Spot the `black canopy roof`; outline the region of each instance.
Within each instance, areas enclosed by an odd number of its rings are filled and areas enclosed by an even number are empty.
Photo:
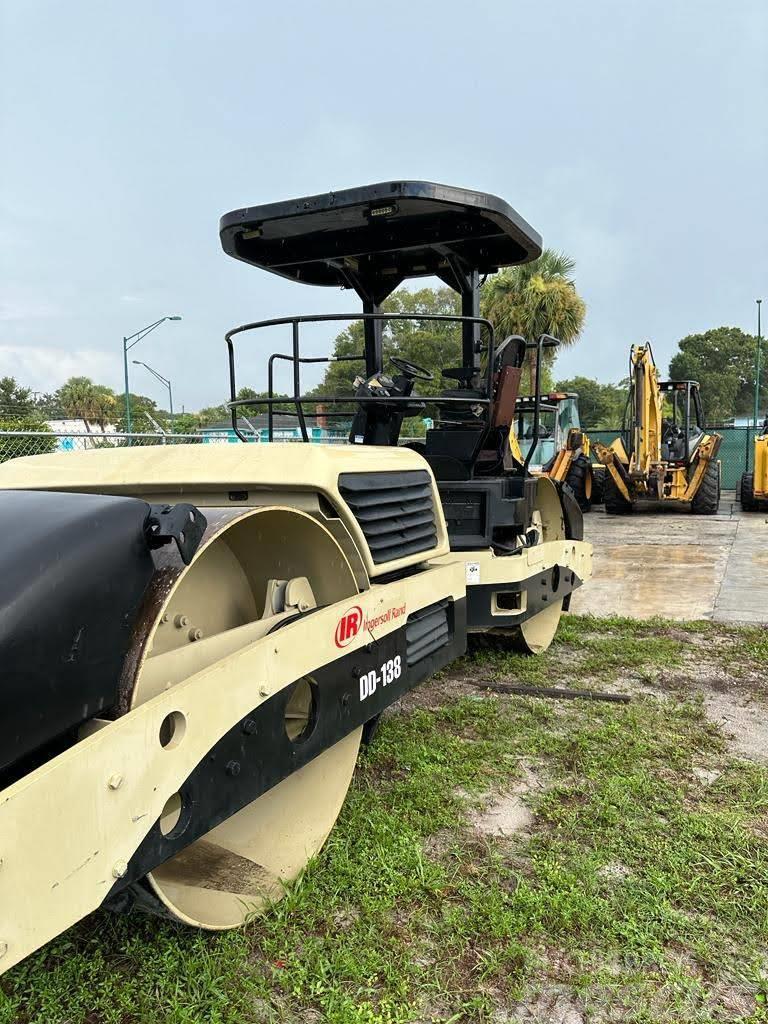
[[[317,285],[350,287],[378,302],[407,278],[436,275],[455,288],[459,277],[471,271],[488,274],[503,266],[528,262],[541,254],[541,237],[505,201],[488,194],[428,182],[398,181],[382,183],[233,211],[220,218],[220,237],[225,252],[243,261],[300,282]]]

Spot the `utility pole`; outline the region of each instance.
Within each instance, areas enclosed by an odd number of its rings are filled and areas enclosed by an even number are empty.
[[[761,349],[761,307],[762,299],[756,299],[757,309],[757,336],[755,366],[754,410],[754,429],[758,430],[758,421],[760,397],[760,371]]]
[[[130,402],[128,360],[128,352],[131,348],[159,326],[166,321],[179,321],[183,318],[177,314],[173,316],[166,316],[129,336],[123,338],[124,374],[126,433],[130,435],[132,428]]]
[[[158,380],[167,388],[169,395],[169,406],[171,429],[173,433],[173,422],[174,418],[173,403],[172,386],[171,381],[143,361],[133,360],[134,364],[143,366]]]

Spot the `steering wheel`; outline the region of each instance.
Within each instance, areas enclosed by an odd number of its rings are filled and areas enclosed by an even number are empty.
[[[426,369],[418,365],[400,357],[392,356],[389,361],[398,369],[409,378],[427,381],[434,381],[434,375]]]

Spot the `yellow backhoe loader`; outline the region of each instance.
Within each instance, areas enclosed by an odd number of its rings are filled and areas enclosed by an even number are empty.
[[[509,435],[526,344],[512,338],[496,342],[492,324],[478,314],[481,275],[540,256],[541,238],[510,206],[496,197],[426,182],[396,181],[232,211],[221,219],[220,239],[227,255],[302,285],[346,287],[362,298],[363,312],[266,319],[234,328],[227,333],[232,428],[243,443],[218,446],[196,444],[44,455],[7,461],[0,468],[0,973],[99,907],[141,908],[207,930],[236,927],[280,897],[328,837],[350,784],[364,730],[394,701],[465,652],[468,632],[492,632],[515,648],[532,654],[547,648],[574,590],[591,574],[591,547],[583,542],[581,512],[572,497],[545,478],[534,478],[509,456]],[[442,368],[446,389],[428,400],[439,412],[419,451],[398,445],[402,419],[425,412],[416,386],[432,373],[384,350],[385,324],[393,318],[452,322],[460,344],[461,365]],[[335,360],[301,353],[302,327],[363,323],[363,342],[342,394],[302,393],[302,367]],[[461,295],[461,316],[385,314],[379,305],[402,281],[436,274]],[[269,356],[269,398],[237,399],[235,347],[277,334],[285,346]],[[294,415],[305,443],[312,416],[350,421],[348,444],[273,443],[273,410]],[[245,433],[240,409],[255,404],[267,406],[270,443],[256,443]],[[274,396],[270,372],[277,362],[294,381],[290,398]]]
[[[691,381],[660,381],[650,344],[631,347],[629,368],[630,388],[621,437],[608,446],[596,441],[593,447],[598,460],[605,466],[604,497],[606,512],[629,513],[640,503],[670,504],[696,514],[716,514],[721,493],[720,464],[717,457],[722,438],[717,433],[708,433],[705,428],[698,383]]]
[[[754,468],[752,472],[746,472],[741,476],[739,491],[740,503],[744,511],[760,511],[768,509],[768,417],[766,417],[759,434],[754,439]]]
[[[581,427],[577,394],[570,392],[550,392],[539,397],[538,406],[539,412],[538,429],[535,420],[536,401],[533,396],[520,397],[516,403],[514,439],[522,461],[528,460],[528,467],[532,473],[545,475],[558,484],[567,484],[584,513],[602,501],[603,466],[593,467],[590,456],[591,446],[589,437]]]

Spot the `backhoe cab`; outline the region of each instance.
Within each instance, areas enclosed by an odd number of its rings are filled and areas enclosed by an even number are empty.
[[[536,403],[534,397],[522,397],[517,400],[514,434],[522,458],[527,459],[530,452],[533,456],[528,468],[532,473],[545,475],[559,485],[565,484],[569,487],[583,513],[589,511],[593,505],[602,502],[602,466],[598,472],[590,461],[590,438],[581,428],[579,415],[578,394],[570,392],[551,392],[540,397],[538,438],[534,441]]]
[[[691,381],[660,381],[650,344],[632,347],[630,355],[630,388],[621,437],[612,442],[610,447],[595,441],[594,449],[598,459],[606,467],[604,494],[606,512],[624,513],[633,511],[638,502],[671,503],[695,514],[716,514],[720,496],[720,464],[717,457],[722,439],[720,435],[706,432],[698,383]]]
[[[571,595],[591,573],[591,548],[581,540],[581,514],[573,498],[545,478],[532,478],[510,452],[509,436],[526,342],[516,337],[497,342],[492,325],[479,316],[479,275],[538,256],[540,238],[508,205],[492,196],[420,182],[394,182],[236,211],[222,218],[221,239],[226,253],[300,283],[351,288],[362,298],[364,314],[298,316],[243,325],[227,333],[233,424],[244,441],[237,412],[251,401],[237,400],[234,339],[271,326],[288,332],[288,348],[268,360],[270,442],[276,407],[295,416],[305,442],[313,417],[351,421],[349,444],[180,445],[44,455],[7,461],[0,471],[0,579],[0,836],[0,972],[99,907],[138,908],[208,930],[236,927],[273,904],[321,848],[343,804],[362,740],[384,709],[465,652],[468,631],[495,631],[529,654],[547,648]],[[427,371],[397,356],[386,359],[383,299],[404,280],[435,273],[461,294],[462,316],[415,318],[452,321],[461,338],[461,362],[442,371],[447,386],[430,402],[436,422],[416,451],[397,445],[403,418],[423,409],[417,386]],[[350,386],[343,394],[303,395],[301,369],[332,358],[302,354],[301,329],[306,323],[359,321],[364,323],[364,350],[350,357]],[[294,381],[290,399],[273,397],[273,370],[285,361]]]

